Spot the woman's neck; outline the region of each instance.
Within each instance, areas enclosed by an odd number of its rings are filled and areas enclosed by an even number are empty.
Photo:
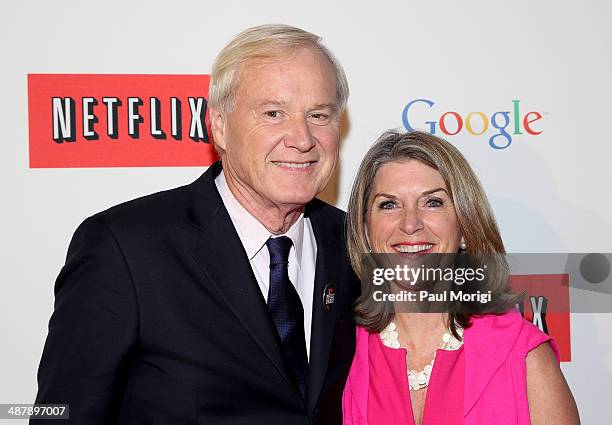
[[[400,344],[404,347],[410,350],[429,349],[440,344],[442,336],[447,329],[447,313],[396,313],[395,317],[395,321],[400,340]]]

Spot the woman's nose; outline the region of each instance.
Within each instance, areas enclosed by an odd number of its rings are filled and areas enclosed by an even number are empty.
[[[423,229],[423,222],[420,214],[417,208],[404,208],[402,217],[400,223],[400,229],[407,234],[413,234]]]

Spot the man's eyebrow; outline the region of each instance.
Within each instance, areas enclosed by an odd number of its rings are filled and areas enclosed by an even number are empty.
[[[257,106],[261,107],[272,106],[285,107],[289,104],[285,101],[265,99],[257,102]],[[315,104],[311,109],[330,109],[334,111],[338,109],[335,103],[321,103],[319,104]]]
[[[270,106],[276,106],[285,107],[287,106],[287,102],[283,101],[273,100],[264,99],[264,100],[259,101],[258,100],[257,105],[261,107]]]
[[[328,108],[333,110],[336,111],[337,109],[337,107],[335,103],[320,103],[322,104],[318,104],[314,105],[313,109],[324,109]]]

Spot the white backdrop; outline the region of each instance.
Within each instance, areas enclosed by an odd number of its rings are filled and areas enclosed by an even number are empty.
[[[344,209],[355,170],[364,152],[384,129],[402,126],[402,111],[407,102],[421,97],[436,102],[429,115],[421,107],[421,120],[437,118],[445,111],[492,113],[512,109],[512,100],[520,99],[522,112],[539,111],[544,117],[533,127],[543,131],[539,136],[517,135],[508,149],[494,150],[487,145],[490,134],[475,137],[465,132],[449,139],[467,156],[487,189],[509,252],[612,252],[612,198],[607,187],[612,178],[609,126],[612,65],[609,45],[612,41],[612,3],[588,1],[495,2],[489,1],[375,2],[287,1],[115,1],[95,2],[57,1],[3,2],[0,6],[1,79],[0,120],[3,129],[0,208],[2,293],[0,299],[0,403],[32,403],[36,393],[36,373],[53,304],[53,282],[62,265],[72,232],[85,217],[122,201],[192,181],[204,170],[197,168],[28,169],[27,73],[207,74],[215,55],[232,36],[250,26],[281,21],[319,33],[344,65],[351,90],[337,183],[324,195]],[[561,365],[576,398],[584,424],[610,424],[608,388],[612,382],[612,314],[572,314],[572,362]]]

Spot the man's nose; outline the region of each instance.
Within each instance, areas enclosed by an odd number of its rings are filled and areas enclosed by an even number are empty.
[[[420,212],[417,207],[404,207],[403,212],[400,223],[400,229],[407,234],[411,235],[419,231],[419,230],[423,230],[424,226],[422,218]]]
[[[308,122],[305,117],[292,117],[289,123],[290,127],[289,127],[287,136],[285,139],[285,143],[286,147],[291,147],[295,148],[301,152],[307,152],[313,148],[316,143]]]

